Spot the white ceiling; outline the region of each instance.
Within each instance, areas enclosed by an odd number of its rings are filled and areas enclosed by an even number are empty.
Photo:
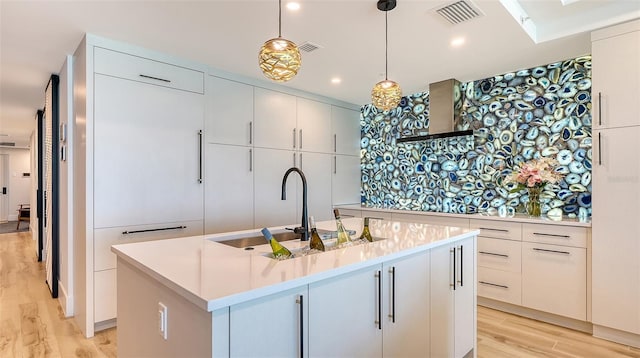
[[[138,1],[58,1],[0,0],[0,142],[14,141],[19,145],[26,145],[34,124],[35,112],[44,104],[44,91],[50,74],[59,72],[66,54],[71,54],[86,32],[168,53],[207,64],[219,69],[254,78],[264,79],[257,65],[258,50],[264,41],[277,36],[278,0]],[[426,91],[429,83],[449,78],[468,81],[590,53],[590,30],[640,17],[640,0],[472,0],[484,16],[453,26],[433,11],[456,0],[398,0],[397,8],[389,13],[389,78],[398,82],[406,94]],[[299,0],[301,7],[296,13],[283,8],[282,36],[300,44],[308,40],[323,48],[303,55],[301,72],[287,86],[360,105],[370,102],[370,91],[374,84],[384,78],[384,14],[376,9],[376,0]],[[459,36],[466,37],[466,44],[459,48],[451,48],[450,39]],[[343,80],[338,86],[330,83],[335,75]]]

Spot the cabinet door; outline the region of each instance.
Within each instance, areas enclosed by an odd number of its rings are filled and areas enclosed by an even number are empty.
[[[523,242],[522,251],[522,304],[527,307],[584,321],[586,320],[586,249],[562,246]]]
[[[302,98],[297,98],[297,119],[298,141],[297,145],[299,150],[310,152],[315,152],[330,153],[333,151],[331,137],[331,105]]]
[[[475,275],[476,260],[474,243],[474,239],[466,239],[457,242],[455,246],[457,258],[455,262],[458,266],[456,269],[456,281],[457,285],[454,296],[455,316],[455,340],[454,357],[464,357],[469,351],[473,350],[476,344],[476,286],[477,278]]]
[[[252,126],[254,109],[253,86],[212,76],[208,76],[207,91],[207,114],[205,126],[206,141],[210,143],[214,143],[244,145],[252,145]]]
[[[94,272],[94,322],[101,322],[116,318],[117,314],[117,269],[108,269]]]
[[[381,265],[308,285],[310,302],[309,317],[309,357],[382,357],[382,332],[380,319],[381,311],[379,298],[381,294]],[[339,250],[333,252],[338,260]]]
[[[632,103],[636,103],[640,95],[640,69],[638,65],[640,61],[640,31],[634,31],[592,42],[592,101],[594,105],[593,114],[593,128],[612,128],[633,125],[640,125],[640,114]]]
[[[592,236],[592,323],[634,333],[640,334],[640,257],[640,197],[640,157],[629,153],[635,153],[640,135],[640,127],[594,131],[593,197]]]
[[[336,154],[351,155],[360,157],[360,141],[361,137],[360,120],[360,112],[332,105],[331,110],[334,147],[333,149]]]
[[[382,273],[384,278],[383,285],[383,357],[429,357],[429,296],[430,292],[429,285],[429,255],[427,251],[419,254],[384,264]]]
[[[361,198],[360,192],[361,184],[360,157],[341,155],[333,155],[332,198],[334,205],[351,204],[360,204]]]
[[[257,228],[288,225],[301,225],[301,219],[296,214],[296,208],[298,204],[297,191],[297,187],[300,179],[295,177],[295,173],[290,175],[287,182],[286,193],[286,200],[281,200],[281,196],[282,180],[285,173],[290,167],[294,166],[296,153],[292,151],[279,150],[259,148],[254,148],[254,224]]]
[[[297,149],[298,143],[298,135],[296,125],[296,97],[279,92],[256,87],[254,90],[254,146],[259,147],[281,149]]]
[[[453,289],[455,281],[454,272],[454,265],[455,247],[451,245],[443,245],[430,250],[430,287],[431,291],[430,298],[430,347],[431,357],[454,357],[454,291]]]
[[[308,356],[307,334],[308,320],[307,286],[305,286],[230,307],[230,357],[295,357]]]
[[[202,220],[203,214],[203,184],[199,182],[201,157],[198,132],[202,129],[204,116],[204,98],[199,94],[96,74],[94,83],[95,91],[94,166],[93,170],[94,196],[94,228],[150,224],[168,222]]]
[[[332,156],[328,154],[302,152],[298,153],[300,168],[304,171],[308,186],[308,215],[313,216],[316,221],[333,220],[331,196],[331,160]],[[301,216],[302,206],[302,201],[298,199],[298,216]],[[302,199],[302,185],[298,185],[298,197]],[[299,181],[299,179],[291,178],[293,180]]]
[[[253,149],[249,147],[212,144],[207,144],[205,156],[205,234],[244,230],[254,228],[254,217],[253,212],[254,206],[253,173]]]

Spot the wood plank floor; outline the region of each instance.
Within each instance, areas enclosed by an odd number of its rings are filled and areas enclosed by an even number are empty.
[[[57,300],[51,299],[45,280],[44,264],[36,261],[34,243],[28,233],[0,234],[0,358],[19,357],[117,357],[116,328],[96,333],[95,337],[88,339],[84,338],[72,318],[64,318]],[[581,357],[588,358],[635,357],[640,358],[640,349],[630,347],[595,338],[587,334],[478,306],[478,358],[519,357]]]

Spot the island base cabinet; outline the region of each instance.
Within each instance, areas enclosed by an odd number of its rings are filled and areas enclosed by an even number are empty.
[[[294,289],[230,307],[230,345],[229,356],[234,357],[308,357],[307,333],[308,321],[307,285],[303,287]]]
[[[309,357],[358,357],[369,358],[382,356],[382,327],[380,306],[381,290],[381,266],[375,266],[309,285],[309,338]]]
[[[118,322],[117,337],[119,357],[229,357],[229,309],[225,308],[212,312],[207,312],[182,297],[153,278],[119,258],[117,271],[118,291]],[[160,303],[166,307],[166,339],[159,333],[159,313]]]

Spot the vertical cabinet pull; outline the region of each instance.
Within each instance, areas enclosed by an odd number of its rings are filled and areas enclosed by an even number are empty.
[[[253,168],[253,156],[252,149],[249,149],[249,172],[252,172]]]
[[[463,287],[464,285],[463,279],[464,271],[463,265],[464,261],[463,256],[463,250],[464,246],[462,244],[459,248],[460,252],[460,279],[459,284],[460,282],[460,287]]]
[[[601,92],[599,92],[598,95],[598,117],[599,117],[598,121],[599,125],[602,125],[602,106],[602,102],[601,97],[602,99]]]
[[[300,357],[303,358],[304,356],[304,303],[303,299],[304,297],[303,295],[299,295],[296,301],[299,305],[299,341]]]
[[[452,279],[452,283],[450,283],[450,286],[452,286],[454,291],[456,290],[456,278],[457,280],[456,269],[457,266],[456,261],[456,251],[455,247],[451,249],[450,248],[450,253],[454,254],[453,255],[453,266]]]
[[[303,136],[302,129],[300,129],[299,132],[299,149],[302,149],[303,147]]]
[[[598,132],[598,164],[601,165],[602,165],[602,153],[601,146],[602,148],[601,132]]]
[[[296,153],[293,153],[293,167],[296,167]]]
[[[198,183],[202,183],[203,181],[203,162],[202,158],[203,144],[203,131],[199,129],[198,133],[199,141],[199,152],[198,177]]]
[[[297,148],[296,147],[296,130],[294,127],[293,132],[293,149]]]
[[[334,134],[333,138],[334,140],[334,153],[338,152],[337,151],[337,134]]]
[[[301,152],[299,155],[300,160],[300,164],[299,168],[302,169],[303,169],[303,155]]]
[[[249,124],[249,144],[254,144],[252,143],[253,135],[253,128],[252,121],[250,121]]]
[[[392,321],[392,323],[395,323],[395,305],[396,301],[395,294],[395,266],[394,266],[389,269],[389,272],[391,280],[391,308],[390,312],[389,317]]]
[[[379,330],[383,329],[382,328],[382,315],[381,311],[382,311],[381,307],[382,293],[381,274],[381,270],[377,270],[375,276],[377,283],[377,311],[375,323],[377,325]]]
[[[335,174],[337,174],[337,156],[334,155],[334,159],[333,157],[334,161],[333,172]]]

